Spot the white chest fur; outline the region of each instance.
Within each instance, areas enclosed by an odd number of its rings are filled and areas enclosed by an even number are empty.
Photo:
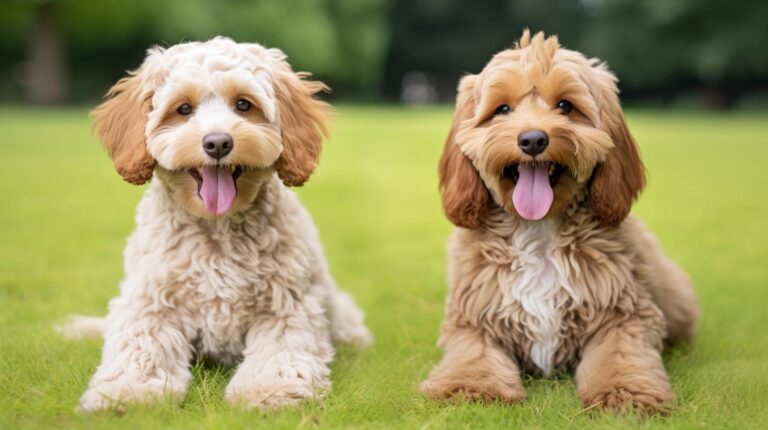
[[[507,316],[511,318],[521,319],[531,343],[530,354],[532,362],[547,375],[552,371],[555,353],[559,347],[563,308],[567,300],[573,296],[573,290],[568,286],[566,277],[556,255],[556,225],[548,220],[522,224],[509,239],[512,258],[511,270],[503,272],[499,278],[503,296],[502,306],[510,312],[521,307],[523,312]]]

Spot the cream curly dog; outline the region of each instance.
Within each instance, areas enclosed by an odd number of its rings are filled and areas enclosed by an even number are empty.
[[[362,346],[372,342],[361,312],[346,293],[338,291],[327,265],[313,222],[295,195],[285,185],[302,185],[316,167],[330,107],[312,96],[326,87],[292,71],[281,51],[256,44],[238,44],[224,37],[150,50],[141,67],[117,83],[93,114],[100,137],[124,180],[138,185],[153,180],[137,209],[136,228],[125,249],[125,275],[118,296],[110,302],[107,320],[80,317],[61,329],[69,336],[104,335],[103,359],[78,405],[81,411],[120,408],[131,402],[150,402],[166,395],[180,402],[191,381],[190,363],[199,356],[238,366],[226,390],[226,399],[234,405],[263,408],[291,405],[310,398],[320,398],[330,389],[329,364],[335,354],[331,339]]]
[[[545,38],[541,32],[532,38],[527,30],[514,48],[498,53],[479,74],[466,76],[460,82],[455,117],[440,163],[440,187],[446,216],[458,226],[449,242],[448,298],[439,343],[445,354],[421,389],[436,399],[460,395],[465,398],[522,401],[526,396],[519,372],[548,375],[554,370],[574,369],[578,393],[585,406],[599,405],[611,409],[630,407],[657,412],[674,398],[661,358],[663,343],[691,338],[699,311],[692,287],[685,273],[661,253],[654,237],[638,219],[628,214],[632,203],[645,184],[644,168],[620,107],[615,78],[601,62],[560,47],[555,37]]]

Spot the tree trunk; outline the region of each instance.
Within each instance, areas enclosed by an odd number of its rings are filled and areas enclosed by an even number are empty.
[[[61,29],[58,22],[57,4],[50,2],[44,2],[37,7],[35,22],[29,38],[28,53],[28,75],[26,83],[29,101],[35,104],[48,105],[59,104],[68,100],[68,83],[67,56]]]

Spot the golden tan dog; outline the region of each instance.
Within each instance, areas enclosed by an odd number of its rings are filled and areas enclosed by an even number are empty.
[[[544,374],[574,368],[578,393],[585,406],[599,405],[611,409],[632,407],[646,411],[661,411],[674,397],[661,357],[664,343],[691,338],[699,311],[692,287],[685,273],[663,255],[653,236],[637,218],[629,215],[631,204],[645,184],[644,168],[621,110],[615,78],[601,62],[560,47],[556,38],[525,32],[515,47],[495,55],[479,74],[464,77],[460,82],[455,115],[440,163],[440,186],[446,215],[457,227],[449,242],[448,298],[439,344],[446,354],[421,387],[432,398],[447,398],[459,393],[469,399],[520,401],[527,397],[519,373]]]

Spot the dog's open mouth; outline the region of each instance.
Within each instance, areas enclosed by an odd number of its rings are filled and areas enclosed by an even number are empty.
[[[513,181],[515,185],[512,198],[515,209],[521,217],[530,220],[538,220],[546,216],[553,202],[554,196],[553,188],[566,168],[559,164],[552,162],[528,162],[511,164],[503,169],[502,176]]]
[[[546,166],[546,170],[549,180],[550,186],[554,187],[562,174],[567,168],[565,166],[551,162],[533,162],[531,163],[521,163],[524,165],[529,165],[534,166],[539,165]],[[520,163],[515,163],[506,166],[503,170],[502,177],[512,180],[516,185],[520,176],[519,169]]]
[[[208,211],[217,215],[222,214],[230,210],[237,194],[237,190],[236,181],[243,171],[242,166],[225,165],[221,166],[205,166],[197,168],[191,168],[187,170],[188,174],[197,181],[198,189],[198,193]]]

